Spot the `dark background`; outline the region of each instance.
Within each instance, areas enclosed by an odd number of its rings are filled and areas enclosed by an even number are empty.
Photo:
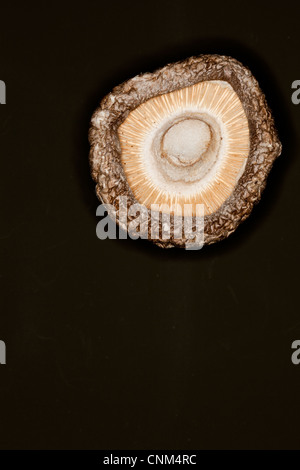
[[[300,337],[299,294],[299,143],[300,108],[291,103],[291,83],[300,77],[299,2],[245,2],[163,1],[145,3],[141,1],[63,3],[1,2],[0,79],[7,83],[7,104],[0,107],[1,202],[0,263],[1,302],[0,337],[7,345],[7,366],[0,366],[0,449],[26,448],[173,449],[300,448],[300,368],[291,363],[291,342]],[[89,172],[87,135],[90,117],[102,97],[121,82],[137,74],[201,53],[230,54],[251,68],[266,95],[273,112],[283,146],[282,156],[276,161],[260,204],[229,239],[199,251],[161,250],[147,241],[98,240],[95,233],[97,201]]]

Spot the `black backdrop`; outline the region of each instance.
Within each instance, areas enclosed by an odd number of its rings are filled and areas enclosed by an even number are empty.
[[[7,366],[0,366],[0,449],[72,448],[126,449],[299,448],[300,368],[291,363],[291,342],[300,338],[299,295],[299,223],[298,216],[300,163],[298,159],[300,108],[291,103],[291,83],[299,77],[299,2],[218,2],[163,0],[116,2],[29,2],[1,2],[0,77],[7,85],[7,104],[0,107],[1,218],[0,245],[1,252],[0,277],[1,293],[0,338],[7,343]],[[262,199],[249,218],[228,240],[195,252],[160,249],[145,241],[119,240],[100,241],[95,236],[97,200],[89,173],[87,136],[90,117],[102,97],[116,85],[137,74],[201,53],[230,54],[251,68],[266,95],[273,112],[283,146],[283,154],[275,163]]]

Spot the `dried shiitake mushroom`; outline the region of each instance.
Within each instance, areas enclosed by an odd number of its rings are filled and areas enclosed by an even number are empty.
[[[255,203],[259,200],[272,164],[281,151],[281,147],[269,108],[257,82],[249,70],[233,58],[215,55],[203,55],[168,65],[155,72],[137,76],[118,86],[104,98],[92,118],[89,136],[91,146],[90,159],[92,175],[96,183],[96,191],[100,200],[114,208],[114,216],[121,226],[126,229],[133,216],[128,213],[126,221],[119,219],[119,196],[127,196],[129,206],[138,202],[149,210],[153,204],[160,205],[160,213],[169,213],[169,228],[174,228],[174,218],[183,216],[182,207],[188,204],[190,217],[194,220],[197,203],[204,206],[204,244],[210,244],[225,238],[235,230],[240,223],[248,217]],[[171,229],[169,238],[162,237],[162,220],[159,218],[160,229],[158,238],[152,241],[163,247],[185,246],[188,239],[185,234],[177,238]],[[151,234],[149,226],[141,224],[141,231]]]

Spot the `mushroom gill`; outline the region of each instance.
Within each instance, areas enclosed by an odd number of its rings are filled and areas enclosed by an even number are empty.
[[[186,204],[192,204],[192,215],[196,215],[195,204],[204,204],[204,214],[208,215],[218,210],[232,192],[246,164],[250,146],[248,121],[239,98],[230,85],[223,81],[205,81],[194,85],[150,99],[132,111],[118,129],[121,146],[121,159],[128,182],[137,201],[150,209],[152,204],[163,204],[176,214],[178,209]]]

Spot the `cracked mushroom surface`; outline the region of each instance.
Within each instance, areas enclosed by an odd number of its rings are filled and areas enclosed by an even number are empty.
[[[166,240],[162,235],[162,216],[157,219],[159,237],[152,241],[163,247],[185,247],[191,236],[185,232],[178,238],[174,231],[175,219],[182,216],[184,206],[189,208],[188,214],[194,221],[197,204],[202,204],[204,209],[204,244],[211,244],[227,237],[248,217],[255,203],[259,201],[269,172],[275,159],[282,151],[270,110],[256,80],[248,69],[231,57],[212,55],[203,55],[165,66],[153,73],[147,73],[137,76],[118,86],[102,100],[92,117],[89,138],[91,146],[90,161],[92,176],[96,183],[96,191],[100,201],[113,207],[113,215],[124,230],[135,217],[128,212],[126,222],[120,216],[119,196],[126,196],[128,207],[138,202],[147,209],[143,214],[146,220],[147,213],[154,204],[160,206],[160,216],[169,213],[170,235]],[[151,240],[151,228],[146,222],[140,226],[141,235]]]

